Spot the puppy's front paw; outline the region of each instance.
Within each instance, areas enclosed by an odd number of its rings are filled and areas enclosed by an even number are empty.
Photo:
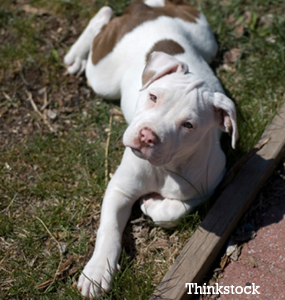
[[[145,215],[149,216],[154,222],[157,225],[164,228],[171,228],[178,225],[181,215],[180,211],[183,204],[179,201],[174,200],[164,199],[159,195],[152,195],[148,198],[142,198],[140,201],[140,205],[141,209]],[[184,208],[184,215],[186,210]],[[176,204],[179,203],[179,205]]]
[[[154,200],[152,199],[144,200],[146,199],[141,199],[140,203],[140,207],[143,213],[148,216],[151,217],[151,209],[154,204],[155,206]]]
[[[160,195],[156,193],[152,193],[145,196],[143,196],[140,200],[140,207],[144,214],[152,218],[154,213],[156,213],[157,209],[161,203],[163,199],[164,198]]]
[[[119,268],[119,266],[111,266],[107,259],[105,260],[99,259],[101,260],[96,260],[92,258],[87,264],[79,278],[78,284],[78,288],[81,292],[83,296],[91,298],[99,298],[105,293],[110,292],[112,280],[114,275]]]

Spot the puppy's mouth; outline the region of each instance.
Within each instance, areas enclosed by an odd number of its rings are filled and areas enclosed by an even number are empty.
[[[158,155],[158,149],[154,149],[154,147],[142,147],[138,148],[130,147],[133,153],[139,158],[146,160],[151,164],[155,166],[159,166],[163,165],[163,161],[161,158],[164,156],[162,155]]]
[[[142,154],[141,149],[131,147],[132,152],[137,156],[140,158],[146,159],[144,155]]]
[[[147,147],[141,147],[139,148],[131,147],[132,152],[138,157],[146,160],[149,160],[149,158],[151,155],[152,150]]]
[[[130,147],[133,153],[138,157],[146,160],[150,160],[154,155],[155,149],[152,148],[154,147],[148,147],[141,145],[140,146],[134,145],[130,145],[127,147]]]

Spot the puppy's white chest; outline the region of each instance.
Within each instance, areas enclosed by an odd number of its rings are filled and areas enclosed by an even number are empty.
[[[200,189],[197,187],[195,187],[195,184],[190,182],[188,179],[180,177],[180,175],[172,174],[166,177],[164,182],[161,186],[160,193],[163,197],[170,199],[181,200],[187,200],[191,198],[195,195],[200,198],[201,194]]]

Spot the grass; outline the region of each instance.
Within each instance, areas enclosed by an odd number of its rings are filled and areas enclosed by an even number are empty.
[[[116,104],[98,99],[89,88],[84,77],[77,78],[65,75],[62,58],[95,11],[103,5],[110,4],[118,15],[129,1],[109,1],[71,0],[67,1],[45,0],[31,0],[24,3],[2,1],[0,12],[1,38],[0,49],[0,147],[1,151],[0,178],[0,299],[82,299],[74,286],[82,268],[92,252],[95,239],[94,232],[98,227],[101,203],[108,177],[115,171],[124,149],[121,142],[121,137],[126,125]],[[218,58],[214,64],[216,73],[221,80],[228,95],[234,99],[238,107],[240,138],[236,151],[230,150],[228,137],[223,137],[223,143],[230,165],[254,146],[266,126],[271,120],[284,100],[285,51],[285,22],[283,1],[200,1],[193,3],[204,11],[216,35],[220,48]],[[140,220],[141,214],[136,206],[123,238],[124,250],[121,261],[122,271],[116,276],[112,292],[104,299],[147,299],[201,220],[203,213],[189,215],[177,229],[166,231],[156,227],[147,220]],[[239,54],[232,63],[224,59],[224,53],[237,48]],[[105,150],[109,132],[111,138],[106,165]],[[34,110],[31,99],[39,110],[40,114]]]

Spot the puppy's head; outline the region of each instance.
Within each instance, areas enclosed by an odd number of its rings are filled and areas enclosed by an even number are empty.
[[[205,82],[193,74],[188,72],[187,65],[173,57],[161,52],[154,52],[151,57],[142,75],[143,86],[139,97],[135,115],[131,123],[124,134],[123,141],[126,147],[130,147],[137,156],[147,160],[152,164],[156,166],[167,165],[177,158],[182,160],[185,156],[190,155],[195,151],[206,151],[198,147],[205,138],[210,130],[212,130],[216,127],[231,134],[233,148],[238,137],[235,107],[232,101],[224,95],[220,93],[214,93]]]

